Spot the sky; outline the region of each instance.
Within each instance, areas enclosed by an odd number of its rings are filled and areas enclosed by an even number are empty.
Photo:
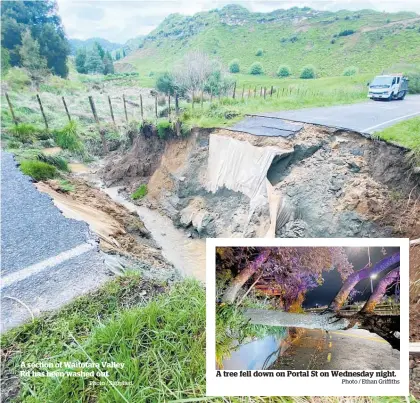
[[[198,12],[222,7],[228,4],[239,4],[255,12],[268,12],[278,9],[286,9],[296,6],[301,7],[308,6],[314,9],[336,11],[342,9],[356,10],[369,8],[374,10],[391,12],[400,11],[414,11],[420,14],[420,0],[295,0],[250,0],[246,1],[240,0],[157,0],[153,1],[145,0],[93,0],[89,1],[67,0],[58,0],[59,11],[67,34],[69,38],[87,39],[94,37],[101,37],[113,42],[124,43],[129,39],[142,35],[146,35],[156,27],[171,13],[178,13],[186,15],[192,15]]]

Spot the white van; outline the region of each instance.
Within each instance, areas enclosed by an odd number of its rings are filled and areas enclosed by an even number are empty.
[[[376,76],[372,82],[368,84],[369,89],[368,93],[368,97],[374,100],[382,99],[390,101],[394,99],[401,100],[405,97],[408,91],[408,79],[401,74],[395,74],[393,75],[384,75]]]

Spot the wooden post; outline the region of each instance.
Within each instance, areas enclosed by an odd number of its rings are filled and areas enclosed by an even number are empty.
[[[7,101],[12,117],[13,120],[15,125],[18,126],[18,123],[14,113],[13,107],[8,94],[7,91],[5,94]]]
[[[285,88],[286,87],[283,87],[282,92],[282,96],[284,96]]]
[[[273,86],[271,86],[270,95],[271,98],[273,94]]]
[[[175,111],[177,118],[179,114],[179,97],[177,93],[175,95]]]
[[[194,109],[194,90],[192,90],[192,109]]]
[[[248,100],[250,97],[251,90],[249,86],[248,93]]]
[[[108,153],[108,148],[103,130],[101,130],[99,120],[94,102],[92,96],[90,96],[88,97],[92,112],[102,141],[103,146],[103,150],[105,154]]]
[[[266,99],[266,87],[264,87],[264,99]]]
[[[142,96],[140,93],[140,109],[142,122],[144,122],[143,106]]]
[[[257,87],[254,87],[254,99],[256,96]]]
[[[171,99],[169,91],[168,94],[168,120],[171,121]]]
[[[233,92],[232,99],[235,99],[236,91],[236,81],[235,81],[233,89]]]
[[[49,129],[48,124],[44,111],[39,94],[36,95],[40,108],[44,121],[46,128],[47,132]]]
[[[126,102],[125,96],[123,93],[123,101],[125,116],[126,121],[128,124],[128,117],[127,113]]]
[[[263,88],[261,85],[260,92],[260,98],[262,96],[263,92]]]
[[[108,100],[110,111],[111,116],[114,126],[116,126],[115,120],[113,112],[113,109],[110,96],[108,94]]]
[[[62,101],[64,105],[67,116],[69,120],[70,123],[71,121],[71,117],[69,113],[68,109],[64,96],[62,96]]]
[[[157,93],[155,96],[155,117],[157,120],[158,116],[158,104]]]
[[[201,104],[201,109],[203,109],[203,101],[204,91],[202,88],[201,93],[201,100],[200,98]]]
[[[245,86],[243,86],[241,97],[241,99],[244,99]]]
[[[177,93],[175,93],[175,106],[176,122],[175,127],[177,136],[180,137],[181,135],[181,123],[179,119],[179,98]]]

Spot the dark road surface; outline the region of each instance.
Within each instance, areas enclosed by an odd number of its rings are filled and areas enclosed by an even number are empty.
[[[2,191],[1,210],[1,267],[2,331],[9,329],[46,310],[56,309],[72,299],[97,287],[109,278],[99,251],[97,239],[90,231],[86,223],[65,218],[46,194],[41,194],[35,187],[28,176],[23,175],[17,166],[11,154],[1,152],[1,187]]]
[[[385,340],[378,336],[365,330],[357,329],[351,329],[344,331],[336,331],[326,332],[322,330],[305,330],[301,338],[289,348],[285,357],[279,358],[274,369],[288,369],[305,370],[309,369],[320,370],[390,370],[399,369],[400,365],[399,351],[393,349]]]
[[[371,133],[378,131],[402,121],[416,116],[420,116],[420,95],[412,95],[406,97],[404,100],[387,102],[370,100],[366,102],[348,105],[302,109],[259,114],[259,116],[274,117],[293,121],[318,124],[353,130],[365,133]],[[267,119],[267,124],[270,125],[271,121]],[[260,121],[260,125],[264,125],[264,121]]]

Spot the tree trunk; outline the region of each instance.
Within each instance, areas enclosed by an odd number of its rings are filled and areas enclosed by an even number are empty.
[[[297,327],[310,329],[339,330],[347,328],[351,322],[345,318],[341,318],[337,321],[336,315],[333,313],[329,313],[324,315],[316,314],[303,314],[272,310],[256,309],[247,309],[243,311],[243,313],[246,319],[249,319],[251,324],[254,324],[272,326]]]
[[[360,312],[363,313],[373,313],[376,306],[380,301],[380,300],[385,294],[388,287],[399,279],[400,273],[400,268],[398,267],[387,274],[379,283],[365,304]]]
[[[267,259],[270,253],[270,249],[266,249],[259,253],[255,259],[231,281],[231,283],[225,291],[222,298],[222,302],[229,303],[234,303],[237,294],[242,287],[260,267]]]
[[[347,299],[349,294],[358,283],[362,280],[369,277],[370,275],[377,274],[389,268],[400,261],[400,254],[399,252],[392,255],[386,257],[371,268],[372,267],[367,266],[361,270],[353,273],[346,279],[343,285],[329,306],[329,309],[335,312],[339,311]]]

